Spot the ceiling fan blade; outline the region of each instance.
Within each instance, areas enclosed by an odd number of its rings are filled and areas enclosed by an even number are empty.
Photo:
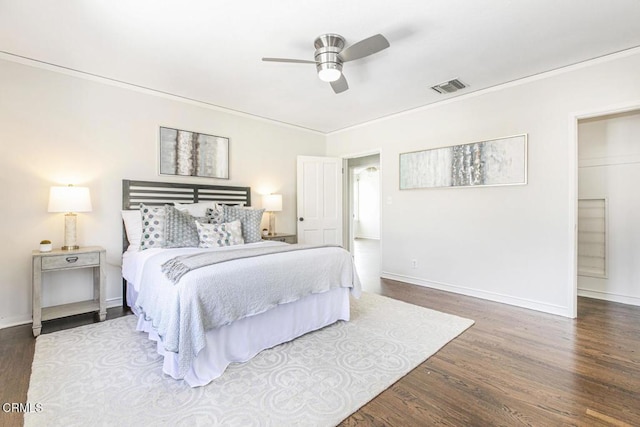
[[[338,80],[330,83],[332,88],[336,94],[342,93],[342,92],[346,91],[349,87],[346,79],[342,73],[341,76]]]
[[[264,58],[263,56],[262,61],[269,62],[274,62],[295,63],[303,63],[316,64],[316,62],[315,61],[305,60],[296,59],[278,58]]]
[[[390,45],[387,39],[379,33],[375,35],[360,41],[342,50],[338,55],[344,62],[356,60],[376,53],[389,47]]]

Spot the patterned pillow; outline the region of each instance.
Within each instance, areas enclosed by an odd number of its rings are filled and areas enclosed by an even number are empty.
[[[261,236],[260,225],[263,213],[265,209],[250,209],[231,206],[223,205],[224,217],[224,222],[230,222],[236,220],[240,220],[242,227],[242,235],[245,243],[252,243],[261,241]]]
[[[242,236],[242,228],[240,220],[237,220],[232,222],[219,224],[203,224],[196,221],[196,225],[199,238],[199,247],[205,248],[237,245],[244,243]]]
[[[140,210],[142,221],[142,233],[140,243],[140,250],[145,250],[151,248],[161,248],[165,246],[165,225],[166,215],[164,207],[150,207],[140,203]]]
[[[184,247],[198,247],[199,243],[198,231],[196,225],[196,219],[187,212],[178,210],[174,207],[166,205],[165,208],[166,215],[165,228],[165,247],[169,248]]]
[[[224,222],[224,213],[222,205],[218,205],[214,208],[207,208],[206,211],[206,217],[208,221],[206,222],[213,224],[220,224]]]

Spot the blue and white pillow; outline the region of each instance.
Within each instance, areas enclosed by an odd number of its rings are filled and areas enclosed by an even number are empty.
[[[142,233],[140,241],[140,250],[145,250],[151,248],[161,248],[165,246],[165,230],[166,214],[164,206],[160,207],[151,207],[141,203],[140,206],[140,210],[142,221]]]
[[[178,210],[174,207],[166,205],[165,208],[166,217],[165,226],[165,247],[169,248],[186,247],[198,247],[199,243],[199,238],[196,223],[196,219],[187,212]]]
[[[231,206],[223,205],[224,219],[224,223],[238,220],[242,223],[242,236],[244,240],[244,243],[252,243],[262,241],[260,226],[263,214],[266,209],[253,209]]]
[[[222,205],[217,205],[213,208],[207,208],[205,217],[207,218],[207,222],[213,224],[219,224],[224,223],[224,211]]]
[[[196,221],[196,225],[199,238],[199,247],[205,248],[229,246],[243,244],[242,229],[241,222],[238,220],[227,223],[217,224],[203,224]]]

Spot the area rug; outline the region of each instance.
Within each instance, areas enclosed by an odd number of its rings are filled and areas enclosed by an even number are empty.
[[[231,365],[221,377],[204,387],[192,388],[163,374],[161,357],[156,353],[155,343],[147,339],[145,334],[135,331],[136,317],[130,316],[39,336],[37,340],[27,402],[41,405],[41,411],[25,413],[25,426],[70,426],[75,425],[116,426],[212,426],[329,426],[337,424],[368,402],[473,324],[470,320],[420,307],[366,292],[360,300],[352,300],[352,321],[343,321],[262,352],[246,363]]]

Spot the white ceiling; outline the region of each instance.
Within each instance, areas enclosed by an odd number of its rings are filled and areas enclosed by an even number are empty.
[[[330,132],[467,93],[634,47],[640,46],[640,0],[368,0],[276,1],[254,0],[0,0],[0,51],[88,73],[323,132]],[[317,78],[314,65],[261,62],[262,56],[313,59],[313,42],[317,35],[330,32],[345,36],[348,45],[380,32],[387,37],[392,47],[372,56],[345,64],[344,72],[351,89],[338,95]],[[429,87],[457,77],[470,87],[453,95],[439,95]]]

